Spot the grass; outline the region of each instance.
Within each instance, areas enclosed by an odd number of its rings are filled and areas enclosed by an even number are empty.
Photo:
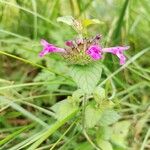
[[[120,120],[107,127],[113,129],[117,126],[119,126],[118,130],[124,134],[120,136],[123,140],[126,147],[121,146],[118,148],[111,138],[107,140],[107,134],[105,141],[110,142],[104,144],[103,150],[109,150],[107,146],[111,143],[113,150],[146,150],[150,149],[150,132],[149,128],[150,118],[150,103],[149,99],[150,83],[150,64],[149,60],[150,54],[150,42],[149,38],[150,32],[149,28],[150,20],[150,4],[148,0],[137,1],[121,0],[123,1],[116,0],[112,1],[108,0],[101,1],[97,0],[93,1],[75,0],[57,0],[53,1],[43,0],[36,1],[36,0],[27,1],[15,0],[7,0],[9,1],[0,0],[0,150],[17,150],[21,149],[38,150],[56,149],[63,150],[68,150],[72,149],[79,150],[84,150],[100,149],[101,136],[100,131],[105,130],[99,125],[91,129],[87,129],[86,136],[82,130],[80,122],[81,117],[80,110],[68,111],[68,116],[64,116],[61,120],[56,120],[57,116],[52,109],[52,107],[67,98],[71,100],[77,88],[75,84],[68,74],[69,70],[69,65],[64,62],[58,55],[48,55],[42,59],[37,56],[41,48],[39,40],[43,38],[63,48],[64,42],[69,39],[73,39],[76,35],[75,31],[71,28],[64,24],[56,22],[57,18],[64,15],[71,15],[79,19],[90,18],[98,18],[104,23],[91,26],[88,29],[90,37],[98,33],[103,34],[102,44],[106,46],[119,45],[130,45],[130,49],[127,53],[127,63],[120,67],[117,60],[106,55],[105,60],[101,61],[103,69],[102,76],[99,86],[104,88],[108,97],[109,101],[113,102],[113,109],[117,111],[121,116]],[[124,127],[128,122],[130,126],[128,130]],[[127,123],[119,125],[123,122]],[[75,97],[76,101],[79,98]]]

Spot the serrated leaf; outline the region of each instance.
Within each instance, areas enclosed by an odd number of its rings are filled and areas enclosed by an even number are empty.
[[[56,117],[59,121],[60,120],[68,116],[68,114],[72,113],[73,112],[77,109],[79,108],[71,103],[70,104],[68,100],[64,100],[62,101],[61,101],[57,103],[53,106],[50,108],[56,113]]]
[[[88,93],[94,92],[93,91],[94,89],[99,81],[100,81],[102,69],[101,64],[98,62],[96,62],[94,63],[82,66],[80,65],[76,65],[72,67],[71,71],[71,75],[74,81],[76,82],[77,86],[83,90],[83,92]]]
[[[102,114],[101,118],[100,119],[100,125],[105,126],[110,125],[116,122],[120,119],[120,116],[116,111],[112,110],[105,110]]]
[[[84,27],[88,27],[89,25],[96,24],[100,24],[104,23],[97,19],[84,19],[82,22],[82,23]]]
[[[90,105],[88,105],[85,110],[85,125],[87,128],[91,128],[95,126],[98,122],[101,116],[101,111],[97,109]]]
[[[58,17],[57,20],[57,22],[62,22],[68,25],[72,26],[74,24],[74,20],[76,20],[71,16],[61,16],[63,17]]]

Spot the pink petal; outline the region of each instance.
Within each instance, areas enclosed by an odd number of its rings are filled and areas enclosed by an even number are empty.
[[[45,40],[43,39],[40,41],[41,45],[46,46],[51,45]]]
[[[43,49],[39,54],[40,57],[42,57],[48,53],[49,53],[49,50],[47,49]]]
[[[105,52],[111,53],[117,56],[120,60],[120,65],[121,65],[125,64],[126,58],[123,54],[124,49],[125,50],[127,50],[131,47],[127,46],[123,47],[119,46],[116,47],[104,48],[103,47],[102,51]]]
[[[86,52],[92,59],[97,60],[102,58],[102,54],[101,47],[98,45],[91,45]]]
[[[121,52],[125,50],[127,50],[131,47],[130,46],[126,46],[122,47],[121,46],[117,46],[117,47],[103,48],[102,51],[105,52],[109,52],[113,54],[115,54],[119,52]]]
[[[125,64],[126,58],[123,54],[118,54],[120,53],[116,54],[120,60],[120,65],[121,65]]]
[[[95,60],[98,60],[102,58],[101,54],[92,53],[90,56]]]
[[[40,57],[42,57],[48,53],[62,52],[64,52],[66,51],[62,48],[57,47],[54,45],[49,43],[45,40],[42,39],[41,42],[42,46],[43,44],[43,49],[39,54]]]

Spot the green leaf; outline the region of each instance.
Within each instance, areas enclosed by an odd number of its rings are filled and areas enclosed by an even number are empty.
[[[95,19],[84,19],[82,22],[83,26],[86,27],[93,24],[103,24],[104,22],[99,21],[101,20]]]
[[[62,100],[64,101],[61,101],[57,103],[53,106],[50,108],[56,113],[56,117],[59,121],[60,120],[68,116],[68,114],[72,113],[73,112],[78,109],[78,107],[74,105],[67,100]]]
[[[77,144],[75,148],[74,146],[74,150],[85,150],[83,149],[88,150],[93,150],[93,148],[89,142],[82,142],[81,144],[81,142]]]
[[[111,141],[117,145],[122,147],[125,148],[126,146],[126,137],[128,134],[129,128],[131,124],[131,122],[129,121],[119,121],[121,122],[117,122],[117,123],[113,125],[112,130],[112,132]]]
[[[58,17],[57,20],[57,22],[62,22],[68,25],[72,26],[74,24],[74,20],[76,20],[71,16],[61,16],[63,17]]]
[[[105,140],[100,139],[97,143],[99,147],[103,150],[113,150],[113,148],[110,142]]]
[[[112,124],[116,122],[120,119],[120,115],[115,111],[113,110],[105,110],[102,114],[100,120],[100,125],[105,126]]]
[[[99,81],[100,81],[102,69],[101,64],[98,62],[94,62],[96,63],[92,63],[87,65],[74,65],[71,70],[71,75],[74,81],[76,82],[77,86],[83,90],[83,92],[88,93],[94,92],[93,91],[94,89]]]
[[[81,97],[83,97],[84,93],[81,89],[77,89],[79,90],[74,91],[72,95],[72,98],[75,100],[73,101],[80,102],[82,101]]]
[[[96,102],[100,104],[102,103],[102,102],[106,97],[105,89],[103,89],[103,88],[99,86],[97,87],[96,88],[93,92],[93,96]]]
[[[85,110],[85,125],[87,128],[91,128],[95,126],[98,122],[101,116],[101,111],[97,109],[90,105],[88,105]]]
[[[107,126],[102,126],[98,129],[100,130],[97,130],[96,134],[97,140],[101,139],[105,140],[109,140],[111,136],[112,132],[112,131],[111,127]]]

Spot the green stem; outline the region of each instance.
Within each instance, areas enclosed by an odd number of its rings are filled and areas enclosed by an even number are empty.
[[[85,111],[87,102],[87,98],[86,93],[83,98],[82,105],[82,125],[83,131],[85,128]]]
[[[83,133],[88,142],[94,147],[92,148],[95,148],[97,150],[102,150],[100,148],[96,146],[96,145],[91,139],[87,133],[86,130],[83,130]]]
[[[100,150],[100,148],[96,146],[97,145],[93,142],[89,136],[86,131],[85,122],[85,113],[87,102],[88,98],[87,100],[87,96],[85,93],[84,96],[82,104],[82,123],[83,133],[88,142],[97,150]]]

